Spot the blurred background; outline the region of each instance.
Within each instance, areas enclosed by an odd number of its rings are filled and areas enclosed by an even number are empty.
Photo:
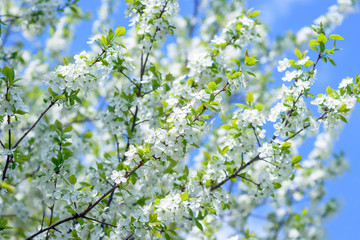
[[[360,239],[360,233],[358,233],[360,209],[360,159],[358,156],[360,152],[360,144],[358,141],[360,134],[360,106],[358,105],[337,141],[334,151],[336,154],[343,150],[349,162],[350,168],[348,172],[343,176],[332,181],[327,182],[327,199],[335,197],[339,199],[341,206],[337,215],[328,221],[326,227],[328,236],[330,240],[345,239]],[[247,2],[247,7],[256,9],[261,11],[259,18],[270,27],[269,35],[272,41],[276,40],[276,36],[282,35],[289,31],[296,33],[304,26],[309,26],[318,17],[326,12],[330,6],[336,3],[336,0],[253,0]],[[314,92],[324,91],[328,85],[336,89],[341,79],[348,77],[355,77],[355,73],[360,73],[360,61],[357,59],[360,54],[360,12],[350,15],[346,18],[341,26],[335,29],[333,33],[339,34],[344,37],[345,41],[338,41],[337,47],[344,49],[336,53],[334,57],[337,67],[330,64],[319,64],[317,79],[315,86]],[[75,34],[75,40],[71,48],[71,53],[77,53],[83,50],[90,49],[86,43],[91,35],[91,30],[93,19],[78,25]],[[84,12],[89,11],[96,17],[100,1],[92,1],[80,0],[79,3]],[[125,1],[120,1],[118,12],[114,16],[114,23],[127,27],[128,21],[124,19]],[[181,0],[179,2],[182,14],[188,15],[192,14],[194,0]],[[292,50],[287,57],[292,59],[294,56]],[[302,155],[306,156],[307,152]],[[276,81],[280,81],[279,77]]]

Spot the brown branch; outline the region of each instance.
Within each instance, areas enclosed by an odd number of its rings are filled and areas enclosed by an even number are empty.
[[[84,216],[83,218],[90,220],[95,222],[100,223],[103,225],[106,225],[111,226],[115,228],[118,226],[116,226],[111,224],[101,221],[98,220],[93,218]]]
[[[20,138],[15,144],[13,147],[14,148],[16,148],[22,141],[35,127],[42,118],[47,112],[47,111],[53,107],[58,100],[53,100],[51,103],[44,112],[42,112],[38,119],[36,121]]]

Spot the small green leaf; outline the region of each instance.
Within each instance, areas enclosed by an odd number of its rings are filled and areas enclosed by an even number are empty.
[[[348,109],[346,108],[346,104],[342,104],[339,108],[339,112],[348,112]]]
[[[72,174],[71,176],[70,174],[69,181],[72,185],[76,184],[77,180],[76,176],[74,175],[76,174]]]
[[[85,138],[91,138],[93,134],[91,133],[93,132],[87,131],[84,135]]]
[[[295,163],[294,168],[300,169],[304,169],[300,164],[296,164]]]
[[[189,174],[189,169],[187,165],[185,165],[183,172],[184,176],[188,176]]]
[[[225,124],[221,126],[221,128],[226,129],[231,129],[232,127],[232,126]]]
[[[228,152],[229,148],[229,146],[225,146],[220,152],[222,155],[226,154]]]
[[[249,92],[246,96],[247,103],[250,105],[253,103],[254,98],[252,92]]]
[[[242,66],[241,65],[240,60],[238,59],[232,59],[234,58],[230,59],[231,61],[235,62],[238,67]]]
[[[281,184],[277,182],[273,182],[272,184],[273,184],[275,189],[277,189],[281,187],[282,185]]]
[[[198,228],[202,231],[203,231],[203,227],[201,223],[199,221],[195,220],[195,223]]]
[[[332,93],[332,90],[330,86],[329,85],[326,89],[326,93],[329,95],[333,94]]]
[[[257,10],[253,12],[248,16],[251,17],[257,17],[259,15],[260,11],[261,10]]]
[[[149,216],[149,222],[152,223],[156,221],[158,216],[158,214],[156,213],[151,213]]]
[[[209,81],[208,86],[211,91],[214,91],[217,87],[216,83],[214,82],[210,82]]]
[[[303,57],[303,56],[299,49],[295,48],[294,52],[298,59],[302,59]]]
[[[305,62],[307,63],[304,64],[304,67],[308,67],[312,65],[313,63],[313,61],[309,60]]]
[[[68,58],[63,57],[64,63],[65,65],[69,65],[69,63],[67,59]]]
[[[292,159],[292,163],[295,164],[299,163],[302,159],[302,156],[294,156]]]
[[[336,64],[333,59],[328,56],[329,57],[327,57],[331,64],[335,66],[336,66]]]
[[[320,33],[317,39],[317,41],[323,43],[324,45],[327,41],[327,39],[324,34],[321,33],[321,35]]]
[[[72,131],[73,127],[71,125],[67,127],[64,129],[65,134],[67,132],[68,132]]]
[[[263,109],[264,105],[262,104],[257,104],[257,106],[256,104],[254,108],[258,110],[259,111],[261,111]]]
[[[189,198],[188,193],[182,193],[181,192],[180,197],[182,201],[187,201]]]
[[[11,185],[6,182],[1,182],[0,180],[0,188],[2,188],[7,189],[10,193],[14,193],[16,191],[16,187],[15,187]]]
[[[188,85],[192,85],[194,82],[194,78],[189,78],[187,81]]]
[[[54,97],[55,99],[59,100],[60,99],[64,99],[65,97],[65,95],[63,94],[59,95],[58,95]]]
[[[243,72],[254,77],[255,77],[257,76],[253,73],[252,72],[243,70]]]
[[[56,97],[56,95],[51,88],[48,88],[48,93],[49,91],[50,95],[54,97],[55,95]]]
[[[256,61],[257,62],[256,58],[252,57],[246,57],[245,60],[245,65],[247,66],[251,66],[255,65]]]
[[[203,119],[209,119],[214,118],[212,116],[204,114],[205,115],[201,115],[200,118]]]
[[[309,46],[318,45],[319,45],[319,42],[315,40],[310,40],[309,45]]]
[[[284,142],[281,146],[282,149],[286,149],[291,147],[292,143],[291,145],[291,142]]]
[[[154,235],[160,238],[162,238],[162,237],[158,231],[156,229],[152,228],[151,231]]]
[[[346,123],[348,123],[346,118],[344,116],[340,115],[338,115],[341,120]]]
[[[123,36],[125,33],[126,32],[125,27],[118,27],[115,31],[115,36],[118,37]]]
[[[329,36],[328,39],[340,40],[344,40],[345,39],[341,36],[336,34],[333,34]]]
[[[236,103],[238,104],[234,104],[237,106],[244,109],[248,109],[249,107],[243,104],[242,104]]]
[[[320,50],[318,48],[314,46],[310,46],[310,50],[311,49],[317,52]]]

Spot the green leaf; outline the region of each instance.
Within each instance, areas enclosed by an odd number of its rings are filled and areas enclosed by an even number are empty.
[[[189,78],[187,81],[188,85],[192,85],[194,82],[194,78]]]
[[[227,124],[225,124],[221,126],[221,128],[226,129],[230,129],[233,127]]]
[[[73,174],[69,176],[69,181],[72,185],[76,184],[77,180],[76,176],[74,175],[76,174]]]
[[[198,228],[202,231],[203,231],[203,227],[201,223],[199,221],[195,220],[195,223]]]
[[[225,146],[220,152],[222,155],[226,154],[228,152],[229,148],[229,146]]]
[[[27,114],[28,113],[19,109],[18,108],[15,112],[16,114],[23,115]]]
[[[69,63],[67,59],[68,58],[63,57],[64,63],[65,65],[69,65]]]
[[[250,105],[253,103],[254,98],[252,92],[249,92],[246,96],[247,103]]]
[[[304,169],[300,164],[296,164],[295,163],[294,168],[300,169]]]
[[[123,36],[125,33],[126,32],[125,27],[118,27],[115,31],[115,36],[118,37]]]
[[[91,133],[93,132],[87,131],[84,135],[85,138],[91,138],[93,134]]]
[[[209,81],[208,86],[211,91],[214,91],[217,87],[216,83],[214,82],[210,82]]]
[[[313,63],[313,61],[309,60],[305,62],[307,63],[304,64],[304,67],[308,67],[312,65]]]
[[[324,45],[327,41],[327,39],[324,34],[321,33],[321,35],[320,33],[317,39],[317,41],[323,43]]]
[[[17,155],[17,157],[23,160],[27,160],[30,158],[26,155]]]
[[[71,125],[67,127],[64,129],[65,134],[67,132],[68,132],[72,131],[73,127]]]
[[[201,115],[200,118],[205,119],[209,119],[214,118],[212,116],[204,114],[205,115]]]
[[[1,71],[5,77],[9,80],[10,83],[12,83],[15,77],[14,69],[12,68],[10,68],[6,66],[5,65]]]
[[[329,36],[328,39],[340,40],[344,40],[345,39],[341,36],[336,34],[333,34]]]
[[[152,228],[151,231],[154,235],[160,238],[162,238],[162,237],[158,231],[156,229]]]
[[[275,189],[277,189],[281,187],[282,185],[281,184],[277,182],[273,182],[272,184],[273,184]]]
[[[322,42],[320,42],[320,51],[323,52],[325,51],[325,44]]]
[[[326,93],[329,95],[333,94],[332,93],[332,90],[330,86],[329,85],[326,89]]]
[[[65,95],[63,94],[59,95],[58,95],[54,97],[54,98],[58,100],[66,98],[65,97]]]
[[[238,67],[242,66],[241,65],[240,60],[238,59],[232,59],[234,58],[230,59],[231,61],[235,62]]]
[[[338,111],[341,112],[347,112],[348,111],[347,106],[346,104],[343,104],[339,107]]]
[[[295,48],[294,52],[298,59],[302,59],[303,57],[303,56],[299,49]]]
[[[234,104],[237,106],[244,109],[248,109],[249,107],[243,104],[237,103],[238,104]]]
[[[336,66],[336,64],[332,58],[328,57],[327,57],[331,64],[335,66]]]
[[[56,120],[55,122],[55,126],[58,130],[62,130],[62,123],[60,121]]]
[[[260,11],[261,10],[257,10],[253,12],[248,16],[251,17],[257,17],[259,15]]]
[[[309,45],[309,46],[318,45],[319,45],[319,42],[315,40],[310,40]]]
[[[180,197],[182,201],[187,201],[189,198],[188,193],[182,193],[181,192]]]
[[[291,145],[291,142],[284,142],[281,146],[282,149],[286,149],[291,147],[292,143]]]
[[[185,165],[183,172],[184,176],[188,176],[189,174],[189,169],[187,165]]]
[[[292,159],[292,163],[295,164],[299,163],[302,159],[302,156],[294,156]]]
[[[245,71],[245,69],[243,72],[254,77],[255,77],[257,76],[253,73],[249,71]]]
[[[346,123],[348,123],[345,117],[341,115],[338,115],[341,120]]]
[[[259,111],[261,111],[263,109],[264,105],[262,104],[257,104],[257,106],[256,104],[254,108],[258,110]]]
[[[316,47],[312,46],[310,46],[310,50],[311,49],[317,52],[320,50]]]
[[[255,65],[256,61],[257,62],[256,58],[252,57],[246,57],[245,60],[245,65],[247,66],[251,66]]]
[[[16,191],[16,187],[15,187],[11,185],[6,182],[1,182],[0,180],[0,188],[2,188],[7,189],[10,193],[14,193]]]
[[[158,216],[158,214],[156,213],[151,213],[149,216],[149,222],[152,223],[156,221]]]

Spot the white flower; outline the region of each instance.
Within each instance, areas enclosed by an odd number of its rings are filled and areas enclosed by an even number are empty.
[[[299,77],[302,73],[302,71],[300,70],[296,70],[292,71],[286,71],[285,75],[286,76],[281,79],[284,81],[290,81],[295,78]]]
[[[340,83],[338,88],[340,89],[341,88],[345,87],[350,84],[353,83],[353,78],[346,78],[344,79],[343,79],[341,83]]]
[[[279,72],[283,72],[284,71],[291,66],[288,59],[287,58],[283,58],[285,59],[279,61],[279,66],[277,68]]]
[[[303,58],[302,59],[297,61],[297,64],[300,65],[304,65],[310,58],[311,57],[307,56]]]
[[[121,184],[119,183],[126,182],[127,180],[126,176],[125,178],[126,171],[124,170],[119,171],[113,170],[111,177],[111,179],[115,181],[116,184]]]

